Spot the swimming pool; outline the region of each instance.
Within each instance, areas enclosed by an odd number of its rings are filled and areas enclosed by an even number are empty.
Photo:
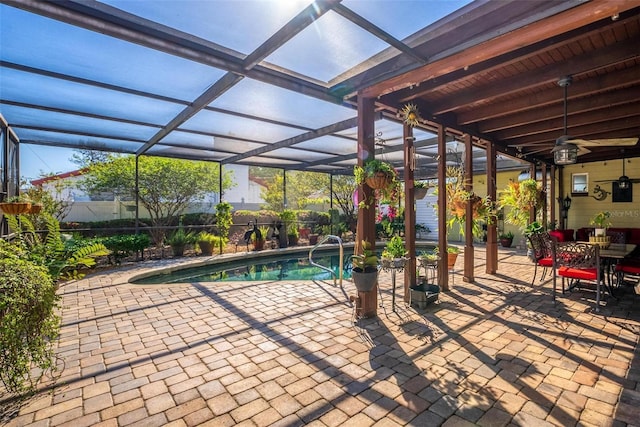
[[[314,266],[309,263],[308,254],[299,252],[269,257],[264,259],[247,257],[231,261],[203,266],[183,269],[176,271],[160,272],[152,276],[131,280],[135,284],[157,284],[203,282],[238,281],[308,280],[333,280],[333,276],[327,271]],[[327,253],[321,253],[314,256],[314,262],[329,268],[338,276],[340,267],[338,251]],[[350,278],[350,263],[346,254],[343,261],[348,268],[343,270],[343,278]]]

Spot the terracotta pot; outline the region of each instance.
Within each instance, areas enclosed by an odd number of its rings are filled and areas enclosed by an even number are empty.
[[[30,209],[29,212],[29,213],[33,214],[37,214],[41,212],[43,208],[43,205],[40,203],[35,203],[37,204],[32,204]]]
[[[388,187],[391,181],[390,177],[386,174],[382,172],[377,172],[374,176],[365,178],[365,181],[367,185],[373,189],[382,189]]]
[[[452,270],[454,266],[458,256],[458,253],[448,253],[447,256],[448,254],[447,262],[448,270]]]
[[[4,203],[0,203],[0,208],[5,214],[10,215],[16,215],[26,213],[30,211],[31,207],[31,203],[27,202],[6,202]]]

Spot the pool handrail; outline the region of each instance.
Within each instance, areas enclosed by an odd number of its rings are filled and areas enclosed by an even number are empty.
[[[343,243],[341,238],[337,236],[333,235],[326,235],[315,245],[310,249],[308,257],[310,264],[328,272],[333,276],[334,284],[335,286],[336,282],[336,273],[331,269],[327,267],[321,265],[313,261],[313,252],[321,245],[329,240],[337,240],[339,247],[339,283],[342,288],[343,274],[343,260],[344,256]]]

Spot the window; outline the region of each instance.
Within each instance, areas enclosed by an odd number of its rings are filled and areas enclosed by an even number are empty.
[[[573,196],[579,196],[584,195],[584,196],[588,195],[588,173],[572,173],[572,179],[571,192]]]

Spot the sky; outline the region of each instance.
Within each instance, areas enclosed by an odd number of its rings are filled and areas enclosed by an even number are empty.
[[[22,178],[29,181],[40,177],[46,175],[61,173],[77,170],[78,166],[73,163],[69,160],[73,154],[75,150],[59,147],[52,147],[28,144],[20,144],[20,174]]]

